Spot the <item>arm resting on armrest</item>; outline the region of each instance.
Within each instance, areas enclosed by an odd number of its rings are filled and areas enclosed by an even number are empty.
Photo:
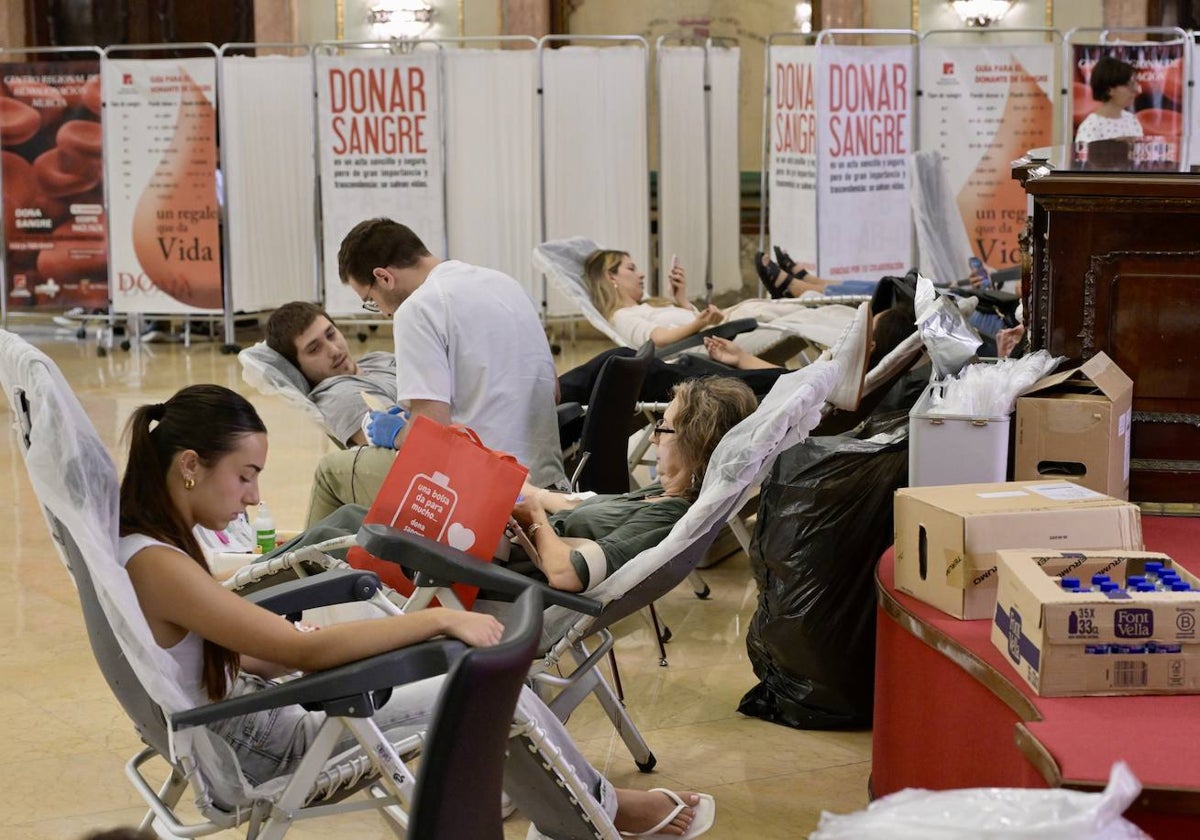
[[[730,339],[739,334],[751,331],[759,326],[753,318],[745,318],[725,322],[697,333],[685,339],[657,348],[654,355],[659,358],[667,358],[689,348],[702,345],[704,337],[713,336]]]
[[[357,542],[374,556],[429,575],[439,580],[473,585],[516,596],[532,586],[540,587],[544,604],[561,606],[583,614],[595,616],[601,612],[603,605],[593,599],[553,589],[518,573],[493,564],[485,563],[452,547],[387,526],[374,524],[363,526],[358,533]]]

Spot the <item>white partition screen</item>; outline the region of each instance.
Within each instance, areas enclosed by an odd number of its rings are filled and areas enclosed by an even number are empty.
[[[740,56],[737,48],[659,45],[658,54],[659,158],[659,256],[663,282],[672,257],[677,256],[687,271],[689,297],[704,296],[706,273],[710,270],[715,293],[741,288],[739,261],[738,77]]]
[[[586,235],[604,246],[628,251],[640,268],[648,266],[649,252],[648,167],[646,101],[646,55],[644,47],[613,46],[609,47],[570,47],[541,51],[543,80],[543,137],[545,161],[545,230],[547,239]],[[548,314],[565,315],[576,311],[566,298],[550,290]]]
[[[276,307],[291,300],[318,300],[316,266],[315,197],[312,68],[309,56],[271,56],[263,57],[223,56],[221,60],[221,96],[224,118],[221,153],[224,167],[230,286],[230,308],[236,311],[256,311]]]
[[[410,227],[434,254],[445,253],[445,229],[440,61],[437,50],[418,50],[407,54],[355,55],[336,56],[317,53],[316,61],[318,140],[321,193],[325,307],[332,315],[361,314],[361,301],[338,277],[336,256],[343,238],[359,221],[384,215]]]
[[[711,47],[709,51],[710,105],[710,255],[715,292],[739,290],[742,285],[740,231],[740,165],[739,144],[740,50],[735,47]]]
[[[539,174],[536,137],[536,84],[537,56],[535,50],[498,50],[466,49],[445,52],[446,151],[449,257],[494,268],[516,278],[537,303],[541,299],[540,275],[535,282],[530,255],[539,238]]]

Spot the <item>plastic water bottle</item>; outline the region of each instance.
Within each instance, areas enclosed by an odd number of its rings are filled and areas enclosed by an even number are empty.
[[[268,553],[276,548],[276,534],[275,525],[265,502],[259,502],[255,520],[256,540],[258,553]]]

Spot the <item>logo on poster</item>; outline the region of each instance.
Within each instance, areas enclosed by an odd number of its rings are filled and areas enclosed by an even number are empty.
[[[953,75],[955,72],[955,66],[954,62],[947,61],[942,63],[942,75]]]
[[[132,86],[134,83],[133,75],[130,73],[122,73],[122,84],[126,86]]]

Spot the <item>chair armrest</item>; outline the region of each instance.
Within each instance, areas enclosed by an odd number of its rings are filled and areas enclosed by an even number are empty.
[[[366,696],[370,692],[387,689],[445,673],[468,648],[462,642],[450,639],[436,639],[310,674],[254,692],[192,709],[170,716],[171,727],[176,730],[290,705],[302,705],[336,715],[367,718],[374,711]]]
[[[373,556],[431,576],[437,580],[468,584],[514,596],[533,586],[541,590],[544,604],[561,606],[583,614],[594,616],[601,612],[603,604],[593,599],[551,588],[526,576],[494,564],[486,563],[452,547],[384,525],[372,524],[363,526],[358,532],[357,541]]]
[[[583,417],[586,412],[584,406],[577,402],[560,403],[556,408],[558,423],[560,428],[570,423]]]
[[[701,345],[705,337],[717,337],[731,339],[739,334],[757,329],[759,325],[755,319],[745,318],[725,322],[699,332],[689,337],[656,349],[655,354],[657,358],[667,358],[687,349]]]
[[[307,577],[287,581],[247,594],[244,599],[280,615],[297,614],[306,610],[335,604],[369,600],[380,588],[380,581],[373,572],[354,569],[335,569]]]

